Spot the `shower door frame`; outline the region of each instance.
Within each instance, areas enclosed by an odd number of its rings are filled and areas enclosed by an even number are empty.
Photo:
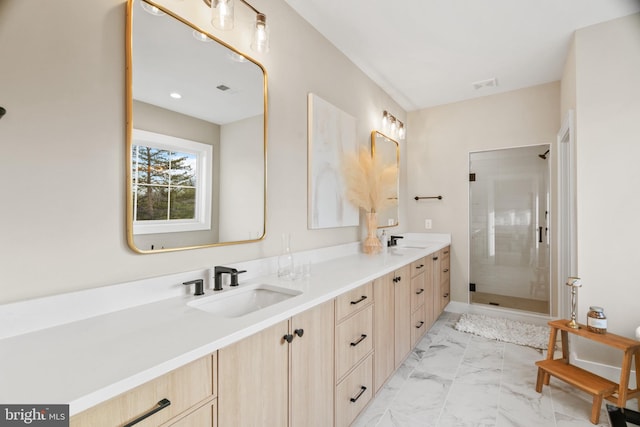
[[[547,256],[548,260],[549,269],[547,277],[549,287],[547,295],[548,297],[548,312],[544,313],[521,311],[547,317],[552,317],[557,298],[561,297],[560,289],[556,292],[552,280],[555,259],[553,255],[554,251],[555,239],[556,234],[553,229],[554,224],[552,212],[554,212],[554,194],[552,164],[549,164],[547,171],[547,187],[549,192],[548,203],[548,216],[546,223],[550,230],[546,233],[549,247]],[[555,154],[554,144],[546,143],[534,144],[502,147],[468,151],[468,171],[471,175],[471,154],[532,147],[548,147],[550,155]],[[467,238],[468,248],[468,273],[469,283],[472,283],[471,271],[472,255],[472,229],[471,224],[472,216],[472,197],[471,186],[469,182],[468,189],[468,211],[467,220],[468,234]],[[467,286],[468,304],[473,304],[472,297],[472,293]],[[506,310],[515,310],[520,312],[521,310],[498,306],[494,308]],[[547,159],[544,161],[551,161]],[[479,305],[484,306],[484,304]]]

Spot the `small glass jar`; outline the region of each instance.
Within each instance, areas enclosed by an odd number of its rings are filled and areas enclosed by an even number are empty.
[[[587,329],[592,332],[600,334],[605,334],[607,327],[607,319],[605,315],[602,307],[595,306],[591,306],[590,310],[587,314]]]

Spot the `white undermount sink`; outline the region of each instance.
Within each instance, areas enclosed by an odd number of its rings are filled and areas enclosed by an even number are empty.
[[[258,284],[254,285],[241,285],[235,289],[229,289],[210,296],[190,301],[187,305],[193,308],[214,314],[226,317],[239,317],[256,311],[286,300],[301,294],[301,291],[265,284]]]

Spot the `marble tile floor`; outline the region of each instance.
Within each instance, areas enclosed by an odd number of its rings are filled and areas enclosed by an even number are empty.
[[[535,391],[537,369],[534,362],[544,358],[545,354],[531,348],[495,341],[457,331],[453,328],[460,315],[444,312],[412,353],[351,426],[356,427],[548,427],[594,426],[589,420],[592,397],[552,377],[550,386],[544,386],[542,394]],[[604,403],[598,426],[610,426]],[[632,399],[627,406],[636,409],[636,401]]]

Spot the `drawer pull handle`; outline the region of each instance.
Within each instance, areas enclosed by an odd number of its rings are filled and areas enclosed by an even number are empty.
[[[164,398],[158,402],[156,407],[153,409],[142,415],[136,419],[125,425],[122,427],[130,427],[136,424],[153,415],[163,409],[169,406],[171,403],[168,399]]]
[[[424,267],[424,264],[420,264],[419,266],[416,266],[416,269],[420,269]]]
[[[425,323],[424,321],[420,321],[416,327],[417,329],[421,328],[424,324]]]
[[[366,334],[362,334],[360,338],[357,341],[353,342],[350,343],[351,346],[354,347],[358,345],[360,343],[365,339],[366,339],[367,335]]]
[[[419,295],[423,293],[424,291],[424,289],[419,289],[416,293],[416,295]]]
[[[283,338],[286,342],[291,343],[293,340],[294,336],[291,334],[287,334],[283,336]]]
[[[444,254],[449,254],[449,253],[448,249],[447,251],[444,251]]]
[[[437,255],[436,257],[431,258],[433,259],[433,261],[437,261],[438,259]]]
[[[351,305],[355,305],[367,299],[367,296],[363,295],[359,300],[353,301],[350,302]]]
[[[442,271],[445,273],[449,272],[449,269],[447,268]]]
[[[361,386],[359,393],[354,397],[350,398],[350,401],[353,403],[355,403],[363,394],[367,389],[367,387],[363,386]]]
[[[445,293],[443,297],[443,298],[447,298],[449,295],[449,293]]]

